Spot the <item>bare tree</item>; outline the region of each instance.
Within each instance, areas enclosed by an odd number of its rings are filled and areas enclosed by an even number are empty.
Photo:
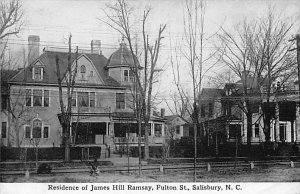
[[[192,126],[193,124],[194,136],[194,181],[196,181],[196,168],[197,146],[197,137],[202,134],[197,134],[199,126],[199,113],[198,102],[201,97],[199,94],[201,90],[203,81],[205,74],[217,63],[211,61],[215,59],[216,50],[208,54],[204,52],[204,46],[214,34],[209,37],[205,36],[205,15],[206,5],[204,1],[198,1],[186,0],[184,6],[184,33],[181,44],[179,44],[179,49],[175,48],[175,58],[171,56],[171,63],[173,71],[174,82],[178,91],[179,101],[184,108],[186,113],[190,118]],[[191,87],[187,89],[186,84],[183,79],[184,75],[181,74],[182,66],[184,62],[187,64],[186,68],[190,77]],[[191,95],[189,92],[190,89]]]
[[[1,64],[0,68],[2,72],[2,70],[5,64],[4,61],[4,56],[6,48],[7,40],[10,35],[17,35],[20,31],[21,27],[23,23],[22,19],[23,17],[23,13],[22,8],[21,10],[22,5],[19,0],[12,0],[8,2],[6,1],[1,1],[0,4],[0,11],[1,9],[0,16],[0,46],[3,46],[3,49],[1,51],[1,57],[0,55]],[[0,107],[2,107],[2,89],[1,84],[2,86],[2,81],[1,79],[0,90]],[[2,79],[2,74],[1,77]]]
[[[238,81],[237,78],[236,74],[229,68],[230,69],[226,69],[221,72],[214,72],[214,74],[210,76],[206,76],[208,77],[208,85],[213,88],[224,88],[225,84],[230,83],[234,83]]]
[[[63,135],[63,143],[65,147],[65,161],[68,162],[70,161],[70,131],[71,127],[72,109],[72,98],[74,91],[75,82],[75,78],[77,74],[77,69],[78,65],[77,61],[78,55],[78,47],[76,48],[75,63],[75,67],[72,71],[72,60],[71,41],[72,37],[70,34],[68,42],[69,46],[68,59],[66,71],[61,74],[60,69],[61,71],[60,64],[60,60],[58,56],[56,56],[56,71],[58,83],[59,95],[59,101],[61,113],[59,115],[59,120],[62,127]],[[64,88],[68,89],[67,90],[66,96],[64,94],[63,89]],[[62,100],[66,97],[67,101],[66,106],[64,101],[65,100]]]
[[[286,19],[276,15],[273,9],[269,8],[266,17],[261,18],[250,21],[245,20],[237,25],[232,33],[222,28],[222,34],[219,35],[222,45],[225,49],[221,53],[223,62],[240,78],[242,87],[241,95],[239,99],[239,106],[245,114],[247,119],[247,143],[249,147],[251,145],[252,129],[253,104],[260,101],[260,86],[264,85],[266,90],[266,96],[264,96],[262,100],[266,100],[268,107],[271,93],[271,87],[275,80],[281,79],[286,81],[290,75],[295,64],[293,61],[293,56],[287,51],[291,48],[291,44],[288,44],[287,39],[290,31],[293,25]],[[264,132],[266,136],[266,141],[270,141],[270,113],[269,108],[266,108],[264,114]]]
[[[107,5],[108,11],[104,10],[105,13],[108,19],[108,21],[101,20],[120,33],[124,37],[128,44],[132,60],[133,58],[133,65],[130,67],[134,75],[134,80],[135,82],[130,90],[133,91],[133,96],[134,108],[139,128],[139,144],[140,146],[141,124],[144,121],[145,131],[145,159],[149,159],[149,139],[148,141],[149,130],[150,130],[148,125],[150,118],[151,114],[151,110],[153,102],[153,84],[155,81],[155,75],[158,71],[157,67],[157,63],[160,51],[161,45],[162,35],[166,27],[166,25],[161,24],[159,27],[158,34],[154,41],[154,44],[151,44],[149,40],[149,35],[146,28],[149,15],[151,10],[149,8],[144,10],[143,15],[141,20],[142,22],[141,26],[143,47],[141,50],[134,45],[134,29],[133,24],[134,20],[133,13],[134,8],[129,5],[126,0],[117,0],[115,4]],[[138,57],[138,53],[142,53],[140,61]],[[140,72],[142,66],[144,69],[143,73]]]
[[[29,124],[31,120],[37,114],[31,110],[27,103],[28,103],[26,97],[29,95],[26,90],[22,86],[26,84],[27,80],[25,74],[26,70],[25,69],[26,63],[24,63],[24,67],[20,72],[18,68],[19,63],[19,59],[12,57],[9,51],[7,58],[3,57],[1,61],[1,86],[2,90],[1,93],[2,101],[1,108],[3,108],[2,113],[7,116],[9,125],[8,136],[8,146],[11,146],[13,143],[16,147],[20,147],[23,142],[24,137],[25,137],[24,133],[20,133],[23,131],[23,125]],[[9,80],[18,73],[24,73],[24,78],[21,87],[9,87]],[[25,51],[22,52],[25,54]]]
[[[22,17],[23,19],[22,3],[18,0],[12,0],[8,2],[4,0],[0,2],[0,6],[1,10],[0,15],[0,40],[1,40],[11,35],[17,35],[20,31],[23,24]]]

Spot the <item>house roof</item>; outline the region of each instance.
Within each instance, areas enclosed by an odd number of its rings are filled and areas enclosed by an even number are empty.
[[[203,88],[201,93],[201,97],[220,97],[222,96],[224,91],[223,89],[209,88]]]
[[[16,70],[10,70],[2,69],[0,73],[2,74],[0,75],[1,81],[1,94],[8,94],[9,92],[8,81],[20,71]]]
[[[68,52],[46,51],[37,58],[34,62],[24,69],[20,71],[17,75],[13,77],[10,81],[14,83],[22,82],[26,81],[26,83],[45,84],[57,84],[56,65],[56,56],[58,56],[59,60],[61,76],[63,76],[63,72],[65,72],[67,68],[68,60]],[[79,54],[78,58],[84,55],[91,60],[104,82],[105,83],[101,85],[116,87],[121,86],[118,82],[109,76],[108,75],[108,71],[104,68],[108,61],[103,55],[95,54]],[[44,67],[44,71],[43,80],[32,80],[32,65],[39,61]],[[71,55],[71,62],[73,63],[77,54],[73,53]]]
[[[164,117],[166,118],[164,119],[167,119],[167,122],[170,122],[180,116],[178,115],[169,115]]]
[[[177,118],[180,118],[183,122],[187,123],[188,122],[187,119],[180,117],[182,116],[176,115],[170,115],[163,117],[166,119],[166,123],[170,123]]]
[[[117,67],[124,66],[128,67],[129,66],[133,66],[134,64],[134,62],[130,51],[127,47],[125,43],[121,43],[119,49],[110,55],[107,65],[107,68]]]

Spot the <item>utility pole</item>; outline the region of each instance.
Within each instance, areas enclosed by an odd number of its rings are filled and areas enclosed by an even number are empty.
[[[299,97],[299,107],[300,105],[300,34],[298,34],[296,35],[297,47],[297,58],[298,74],[298,85],[299,95],[298,93]],[[296,143],[298,136],[297,138],[298,134],[297,136],[297,129],[296,132],[296,138],[294,140]],[[299,109],[299,115],[300,113],[300,107]],[[293,133],[293,137],[294,139],[294,135]]]
[[[292,51],[296,50],[297,54],[297,60],[298,76],[298,95],[299,99],[297,108],[298,106],[299,108],[299,115],[300,113],[300,34],[296,34],[295,38],[289,41],[295,41],[296,39],[296,48],[295,48],[288,51]],[[292,142],[295,141],[297,141],[297,129],[296,132],[296,139],[294,139],[294,134],[292,134]],[[296,114],[297,116],[297,113]]]

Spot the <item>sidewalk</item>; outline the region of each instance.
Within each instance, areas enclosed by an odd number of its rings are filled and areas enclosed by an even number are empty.
[[[128,164],[128,159],[127,155],[123,155],[122,157],[118,154],[111,154],[109,158],[108,157],[106,158],[102,158],[102,157],[98,160],[101,161],[108,161],[112,162],[114,166],[127,166]],[[139,158],[135,157],[129,157],[129,162],[130,166],[135,166],[139,164]],[[142,160],[141,163],[143,165],[147,165],[147,162]]]

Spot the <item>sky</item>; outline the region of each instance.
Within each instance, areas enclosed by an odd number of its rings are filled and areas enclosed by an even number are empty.
[[[52,47],[67,47],[67,37],[71,32],[73,47],[78,46],[82,49],[89,49],[91,40],[101,40],[103,54],[108,58],[112,52],[118,48],[122,37],[114,30],[101,21],[106,19],[103,9],[106,9],[106,4],[115,2],[114,1],[96,0],[23,0],[24,20],[24,25],[22,30],[18,37],[10,37],[9,46],[11,50],[15,52],[20,51],[22,47],[27,48],[27,43],[28,35],[36,35],[40,36],[40,49]],[[159,63],[163,65],[164,70],[156,86],[159,92],[160,100],[170,100],[169,95],[175,91],[175,87],[173,81],[172,69],[170,65],[170,52],[183,35],[183,25],[184,1],[180,0],[130,0],[129,3],[135,7],[135,19],[137,20],[142,12],[144,7],[151,7],[151,14],[147,25],[149,33],[152,38],[156,36],[159,24],[165,24],[167,25],[162,44],[162,49],[159,60]],[[226,29],[230,30],[239,22],[244,18],[253,18],[260,17],[266,13],[267,8],[271,5],[288,17],[293,17],[295,24],[294,32],[299,34],[299,24],[300,0],[275,0],[271,1],[263,0],[206,0],[205,31],[207,37],[215,33],[221,26]],[[188,74],[188,68],[182,68],[183,73],[187,75],[185,82],[188,89],[191,84]],[[209,53],[212,48],[207,46],[205,52]],[[165,103],[161,103],[158,107],[166,107]]]

